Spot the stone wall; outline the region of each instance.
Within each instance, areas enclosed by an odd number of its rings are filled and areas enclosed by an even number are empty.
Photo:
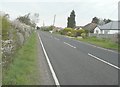
[[[9,39],[7,40],[1,40],[2,44],[1,51],[2,49],[2,62],[4,66],[8,64],[12,61],[12,57],[15,52],[21,47],[22,47],[22,46],[30,35],[32,34],[33,31],[34,33],[34,28],[33,28],[29,26],[24,24],[17,20],[13,21],[11,23],[11,29],[8,29],[11,31],[8,31],[8,33]]]

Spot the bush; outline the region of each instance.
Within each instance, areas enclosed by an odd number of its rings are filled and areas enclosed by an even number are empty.
[[[77,37],[77,30],[72,30],[72,37]]]
[[[81,34],[82,38],[86,38],[86,33],[83,33]]]
[[[8,19],[9,18],[4,17],[0,17],[0,21],[2,18],[2,38],[3,40],[7,40],[9,37],[9,35],[8,35],[11,24]]]
[[[64,29],[60,31],[59,31],[61,35],[68,35],[66,34],[70,35],[70,32],[74,29],[70,28],[66,28]],[[68,34],[68,32],[69,32],[69,33]]]
[[[73,37],[81,36],[82,32],[83,33],[86,33],[84,29],[76,30],[75,30],[71,28],[65,28],[65,29],[58,32],[62,35],[65,35]],[[86,35],[87,34],[85,34],[85,35]]]
[[[65,32],[66,35],[67,33],[72,31],[74,29],[70,28],[66,28],[62,31]]]
[[[65,35],[70,36],[73,34],[70,32],[71,31],[67,32],[67,34]]]
[[[85,30],[83,29],[79,29],[81,30],[77,30],[77,36],[81,36],[82,33],[85,33]]]
[[[49,31],[53,30],[54,26],[50,26],[48,27],[42,27],[40,28],[44,31]]]

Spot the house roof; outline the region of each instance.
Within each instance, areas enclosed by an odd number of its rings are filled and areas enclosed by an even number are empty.
[[[104,25],[100,26],[97,26],[102,30],[120,30],[120,21],[112,21]]]
[[[75,29],[79,29],[83,27],[81,26],[76,26]]]
[[[82,28],[84,26],[77,26],[74,28]]]
[[[97,24],[95,23],[90,23],[86,25],[83,27],[83,29],[88,30],[91,32],[95,31],[94,30],[97,26]]]

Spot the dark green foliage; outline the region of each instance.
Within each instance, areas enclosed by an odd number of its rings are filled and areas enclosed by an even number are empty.
[[[98,24],[99,23],[99,19],[96,17],[95,16],[92,20],[92,23],[94,23]]]
[[[41,28],[37,26],[37,29],[39,29]]]
[[[67,18],[69,19],[66,20],[68,20],[67,27],[71,28],[75,28],[76,24],[75,19],[75,11],[73,9],[70,15],[71,16]]]
[[[109,19],[104,19],[105,24],[109,23],[110,22],[112,21]]]
[[[41,30],[46,31],[50,31],[54,29],[54,26],[49,26],[47,27],[41,27]]]
[[[70,17],[68,17],[67,22],[68,20],[67,27],[71,26],[70,25]]]
[[[102,20],[100,18],[96,17],[95,16],[92,20],[92,23],[95,23],[99,25],[101,24],[99,22]],[[112,21],[113,20],[108,19],[104,19],[103,21],[105,25],[106,24]]]

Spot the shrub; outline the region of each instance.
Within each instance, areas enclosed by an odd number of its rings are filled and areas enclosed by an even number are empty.
[[[82,33],[85,33],[85,30],[83,29],[79,29],[81,30],[77,30],[77,36],[81,36]]]
[[[53,30],[54,26],[50,26],[48,27],[42,27],[40,28],[44,31],[49,31]]]
[[[67,32],[67,34],[65,35],[70,36],[73,34],[70,32],[71,31]]]
[[[77,37],[77,30],[73,30],[71,31],[72,33],[72,37]]]
[[[70,32],[74,29],[70,28],[65,28],[63,31],[67,33],[68,32]]]
[[[63,31],[64,30],[60,30],[59,32],[62,36],[64,34]]]
[[[70,28],[66,28],[64,29],[60,31],[59,30],[60,34],[65,35],[67,35],[69,31],[69,33],[74,29]]]
[[[0,21],[2,18],[2,38],[3,40],[7,40],[9,36],[10,35],[8,35],[11,24],[8,19],[9,18],[4,17],[0,17]]]
[[[81,34],[82,38],[86,38],[86,33],[83,33]]]

